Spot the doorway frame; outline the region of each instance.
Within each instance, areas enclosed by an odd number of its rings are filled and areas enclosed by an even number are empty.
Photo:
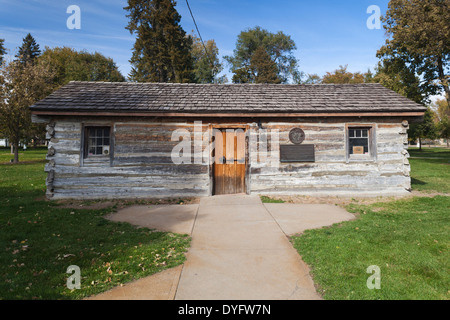
[[[210,158],[209,165],[210,191],[210,195],[213,196],[215,195],[215,185],[214,172],[215,168],[213,158],[214,160],[213,153],[215,151],[212,147],[212,140],[214,136],[214,130],[217,129],[223,130],[230,129],[243,129],[245,134],[245,171],[244,184],[245,194],[250,195],[250,160],[249,143],[250,125],[247,123],[231,123],[225,124],[209,124],[209,130],[210,144],[211,148],[209,154]]]

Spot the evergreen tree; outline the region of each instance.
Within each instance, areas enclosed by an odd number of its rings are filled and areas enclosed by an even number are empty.
[[[191,54],[192,54],[194,65],[195,82],[200,83],[224,83],[227,81],[225,76],[218,77],[219,73],[223,70],[223,66],[220,62],[219,55],[219,51],[216,44],[214,40],[210,40],[206,41],[203,46],[200,38],[192,34],[193,44]]]
[[[0,65],[2,64],[3,60],[3,55],[6,54],[6,48],[4,46],[4,39],[0,39]]]
[[[180,24],[181,17],[175,9],[176,2],[173,0],[128,0],[128,6],[123,8],[128,11],[129,22],[126,28],[132,33],[136,33],[137,37],[135,43],[131,60],[132,70],[129,76],[131,80],[142,82],[173,82],[182,83],[194,81],[193,65],[193,61],[191,53],[192,42],[192,38],[185,33]]]
[[[30,33],[24,38],[23,39],[23,43],[15,57],[19,59],[17,60],[24,65],[30,62],[33,63],[38,56],[39,56],[41,52],[39,46],[36,42],[35,40]]]
[[[255,80],[255,83],[273,83],[278,84],[282,82],[278,76],[278,69],[276,63],[272,60],[270,56],[264,48],[260,45],[255,51],[251,59],[250,69],[252,70],[253,76]]]
[[[234,69],[233,72],[232,82],[235,83],[241,83],[239,84],[246,83],[252,83],[254,82],[254,78],[252,73],[249,67],[241,67],[243,68]]]

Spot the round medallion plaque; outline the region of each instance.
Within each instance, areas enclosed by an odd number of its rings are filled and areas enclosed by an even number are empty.
[[[296,144],[300,144],[304,141],[305,137],[305,134],[303,130],[299,128],[293,128],[289,133],[289,138],[292,143]]]

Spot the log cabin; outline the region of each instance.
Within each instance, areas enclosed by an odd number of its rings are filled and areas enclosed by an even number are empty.
[[[46,169],[47,197],[53,199],[156,198],[196,197],[239,193],[269,195],[351,195],[378,196],[408,194],[411,185],[407,132],[410,123],[422,121],[426,108],[378,84],[320,84],[316,85],[224,84],[115,83],[103,82],[71,82],[30,107],[33,121],[47,124],[48,149]]]

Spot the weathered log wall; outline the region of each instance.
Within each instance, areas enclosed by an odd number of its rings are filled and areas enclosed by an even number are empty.
[[[267,143],[261,137],[260,130],[254,127],[251,131],[253,141],[258,141],[258,148],[261,144],[269,146],[267,152],[255,150],[251,153],[250,161],[251,171],[250,187],[252,192],[262,194],[307,194],[336,195],[340,194],[373,195],[403,194],[410,189],[410,168],[408,160],[409,155],[407,151],[407,124],[398,123],[358,122],[359,125],[372,126],[373,134],[374,153],[372,159],[360,160],[352,160],[347,157],[347,149],[346,124],[337,122],[331,123],[263,123],[262,127],[268,131],[279,130],[279,144],[292,144],[289,140],[289,132],[293,126],[302,128],[305,133],[304,144],[315,144],[315,163],[280,163],[278,143],[271,143],[271,135],[267,135]]]
[[[47,127],[49,142],[47,173],[47,196],[54,198],[131,198],[208,196],[213,191],[209,141],[202,141],[200,153],[206,156],[200,164],[193,161],[200,151],[192,146],[191,163],[174,164],[170,154],[179,141],[171,141],[174,130],[184,130],[194,139],[211,136],[211,119],[202,123],[200,132],[195,130],[193,121],[159,119],[137,120],[116,120],[62,119],[53,119]],[[373,126],[375,153],[373,160],[350,161],[346,154],[346,123],[352,122],[334,119],[316,121],[306,120],[262,122],[259,126],[254,119],[239,122],[244,126],[248,125],[249,149],[247,155],[248,169],[247,189],[249,193],[264,194],[368,194],[383,195],[400,193],[410,189],[409,165],[408,160],[406,127],[399,121],[381,119],[369,120],[359,119],[358,122]],[[82,137],[83,125],[110,125],[112,129],[111,155],[102,159],[82,159]],[[306,136],[304,144],[315,144],[315,163],[281,163],[277,141],[281,144],[290,144],[289,131],[295,127],[303,128]],[[273,136],[269,134],[277,129],[280,134]]]
[[[203,196],[209,194],[209,164],[174,164],[171,157],[171,151],[178,141],[171,142],[172,131],[179,129],[192,133],[194,124],[182,123],[172,123],[168,124],[135,122],[117,122],[113,123],[97,121],[91,123],[87,121],[83,122],[84,126],[95,125],[112,125],[113,131],[113,151],[110,156],[90,159],[82,159],[82,148],[81,144],[82,122],[64,120],[52,123],[48,126],[49,150],[47,158],[49,162],[45,169],[49,172],[47,180],[47,196],[55,198],[115,198],[186,197]],[[207,126],[202,126],[202,130],[207,130]]]

